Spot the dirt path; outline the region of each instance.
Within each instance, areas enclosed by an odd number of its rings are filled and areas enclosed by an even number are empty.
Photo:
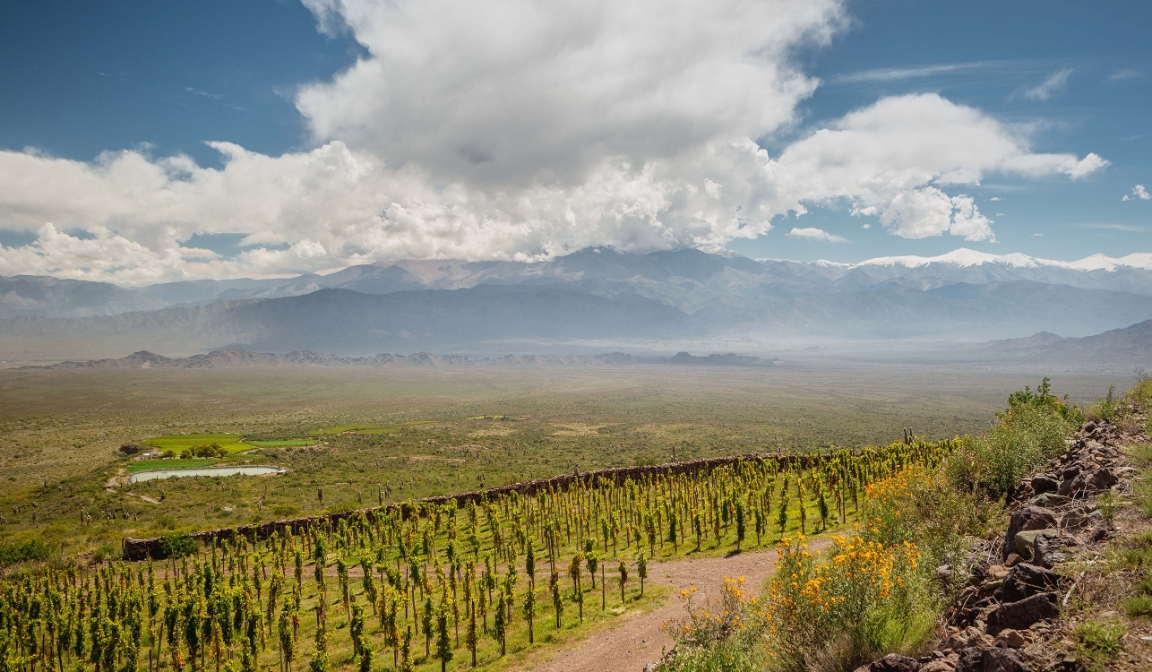
[[[756,592],[763,581],[774,571],[777,558],[776,551],[744,553],[730,557],[681,560],[651,566],[651,582],[671,587],[672,593],[667,603],[650,612],[627,617],[614,628],[596,634],[566,650],[554,652],[548,660],[526,668],[536,672],[641,672],[646,664],[658,662],[663,651],[672,648],[672,639],[663,628],[664,624],[682,619],[685,614],[683,606],[676,594],[678,590],[692,586],[698,587],[696,603],[701,604],[718,596],[723,576],[744,578],[751,591]],[[826,547],[828,542],[822,539],[812,542],[811,550],[815,552]]]

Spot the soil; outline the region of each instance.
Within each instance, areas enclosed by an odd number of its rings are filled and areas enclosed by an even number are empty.
[[[757,594],[759,587],[774,571],[778,555],[775,551],[757,551],[716,558],[686,559],[650,566],[649,583],[668,586],[672,594],[667,603],[650,612],[627,616],[610,629],[592,635],[569,649],[547,652],[548,659],[531,663],[524,668],[536,672],[641,672],[648,663],[658,663],[664,652],[672,648],[673,641],[664,626],[682,620],[685,616],[684,605],[678,597],[678,591],[693,586],[698,587],[695,604],[701,604],[718,597],[723,577],[744,577],[750,592]],[[810,551],[819,551],[828,546],[828,539],[819,539],[810,542]]]

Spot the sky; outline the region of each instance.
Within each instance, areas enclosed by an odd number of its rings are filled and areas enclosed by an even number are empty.
[[[532,0],[203,0],[193,3],[20,1],[0,5],[0,275],[41,274],[127,283],[290,274],[400,258],[539,259],[598,244],[636,252],[689,246],[756,257],[855,262],[878,256],[942,254],[960,247],[1065,260],[1152,251],[1152,156],[1147,111],[1152,103],[1152,47],[1146,38],[1152,7],[1142,2],[914,2],[910,0],[596,0],[540,4]]]

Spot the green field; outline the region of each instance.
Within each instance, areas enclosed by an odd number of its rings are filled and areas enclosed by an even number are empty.
[[[147,439],[141,442],[144,445],[152,447],[162,451],[171,450],[179,455],[184,449],[200,445],[218,443],[228,454],[233,454],[251,450],[252,446],[243,442],[243,436],[239,434],[220,434],[204,433],[202,434],[181,434],[164,436]]]
[[[300,439],[290,439],[286,440],[248,440],[244,442],[249,446],[266,447],[306,446],[313,446],[318,444],[316,440]]]

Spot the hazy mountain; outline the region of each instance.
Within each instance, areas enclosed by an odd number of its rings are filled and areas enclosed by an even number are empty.
[[[169,303],[109,283],[59,279],[48,276],[22,276],[0,277],[0,318],[28,315],[61,316],[79,316],[102,315],[162,308]]]
[[[1049,332],[1041,332],[1027,338],[1005,340],[989,343],[982,349],[988,353],[1007,358],[1037,360],[1094,360],[1131,363],[1133,365],[1152,362],[1152,320],[1147,320],[1127,327],[1081,338],[1065,338]]]
[[[50,358],[130,351],[194,352],[234,346],[280,352],[299,350],[360,354],[385,350],[468,350],[487,342],[674,340],[685,337],[736,336],[791,339],[815,336],[840,339],[925,337],[974,340],[1011,337],[1044,331],[1079,337],[1152,319],[1152,255],[1130,255],[1119,260],[1098,256],[1075,262],[1054,262],[1018,255],[989,255],[964,249],[935,258],[893,257],[852,264],[759,260],[690,249],[642,254],[621,253],[610,248],[591,248],[541,262],[404,261],[357,266],[326,275],[311,274],[281,279],[176,282],[126,289],[109,284],[26,276],[0,280],[0,348],[6,357]]]
[[[356,266],[325,275],[308,274],[291,278],[180,281],[126,289],[111,284],[33,276],[0,279],[0,318],[20,315],[71,316],[103,315],[222,300],[298,296],[324,289],[347,289],[371,295],[426,289],[466,289],[484,285],[520,285],[565,284],[575,291],[610,297],[633,295],[654,299],[689,313],[716,303],[742,309],[753,305],[763,298],[872,290],[885,287],[925,291],[959,283],[976,284],[1025,281],[1152,295],[1152,255],[1131,255],[1118,260],[1097,255],[1075,262],[1056,262],[1019,255],[991,255],[963,249],[938,257],[888,257],[852,264],[750,259],[736,255],[709,254],[692,248],[632,255],[601,247],[585,249],[541,262],[467,262],[454,260],[400,261]]]

